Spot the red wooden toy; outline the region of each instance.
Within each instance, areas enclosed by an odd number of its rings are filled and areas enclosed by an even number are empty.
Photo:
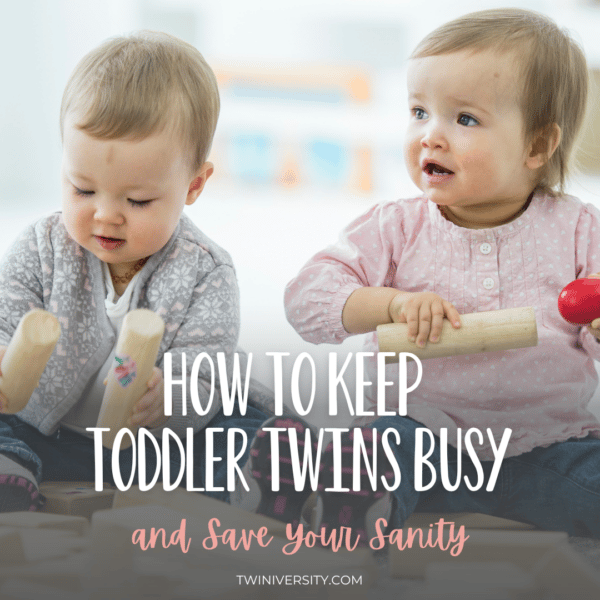
[[[565,320],[573,324],[589,324],[595,319],[600,318],[600,279],[594,278],[584,278],[573,281],[563,288],[559,296],[558,303],[559,312]]]

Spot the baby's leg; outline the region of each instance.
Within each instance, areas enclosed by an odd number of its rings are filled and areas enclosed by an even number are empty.
[[[292,454],[289,432],[290,428],[295,430],[299,456],[301,463],[307,451],[312,453],[315,464],[318,464],[316,434],[308,423],[299,417],[284,417],[275,416],[265,422],[256,434],[251,446],[250,457],[243,472],[251,490],[247,492],[243,490],[232,498],[232,502],[249,511],[259,513],[296,526],[300,523],[303,505],[312,492],[309,475],[306,476],[304,488],[296,491],[292,463]],[[277,433],[277,447],[279,475],[278,490],[273,490],[272,463],[273,447],[270,428],[278,428],[286,430]],[[310,447],[306,448],[305,443],[310,437]]]
[[[25,511],[35,511],[43,505],[42,498],[38,490],[37,484],[41,471],[41,463],[38,457],[31,449],[26,442],[18,437],[19,429],[27,429],[25,425],[16,417],[2,415],[0,419],[0,512]]]
[[[340,435],[340,439],[329,444],[323,455],[317,510],[317,533],[324,534],[326,540],[334,530],[342,531],[342,527],[351,528],[358,546],[366,546],[376,532],[375,524],[381,517],[389,524],[394,523],[400,525],[413,511],[419,497],[413,485],[415,430],[420,425],[413,420],[399,417],[384,417],[362,428],[351,427]],[[394,455],[392,459],[386,454],[382,438],[383,432],[389,429],[395,430],[400,436],[401,444],[395,444],[395,435],[387,435],[387,441]],[[400,471],[401,477],[399,485],[392,494],[387,489],[395,484],[394,467]],[[360,469],[360,489],[354,490],[355,466]],[[349,491],[331,491],[335,487],[344,488]],[[360,456],[359,461],[356,466],[353,458]],[[393,504],[396,504],[396,516],[392,512]],[[387,482],[387,486],[382,483],[384,478]],[[367,457],[361,455],[366,451]]]
[[[412,419],[398,416],[391,416],[378,418],[370,427],[375,428],[382,434],[388,429],[396,430],[400,437],[400,443],[396,444],[393,435],[388,438],[401,474],[400,484],[393,492],[394,502],[393,525],[400,528],[406,520],[414,511],[422,493],[415,491],[414,455],[416,440],[416,429],[424,426]],[[434,464],[439,463],[439,447],[437,444],[429,460]],[[424,446],[424,454],[427,455],[429,451],[428,445],[429,437],[425,435]]]
[[[227,492],[228,478],[228,470],[233,467],[228,464],[228,454],[238,455],[242,450],[245,439],[247,443],[243,453],[237,461],[237,466],[241,468],[245,466],[250,455],[250,447],[261,425],[267,420],[267,416],[261,411],[248,405],[245,415],[241,415],[236,406],[231,416],[225,416],[222,410],[201,430],[194,437],[193,485],[197,488],[206,488],[206,429],[223,429],[223,431],[215,431],[212,440],[212,454],[214,459],[212,483],[214,487],[222,488],[226,491],[205,492],[208,496],[225,501],[230,501],[244,493],[242,485],[237,476],[235,480],[235,492]],[[181,457],[179,451],[172,452],[170,469],[172,479],[179,471]],[[149,473],[153,473],[155,468],[153,464],[147,463],[147,469]],[[243,434],[233,431],[233,436],[229,437],[228,432],[233,429],[242,430]],[[187,481],[187,473],[183,478],[180,485],[185,486]],[[234,447],[230,448],[232,439]]]
[[[600,440],[587,437],[582,439],[574,439],[554,444],[546,448],[537,448],[530,452],[506,459],[503,469],[506,473],[504,508],[502,516],[531,523],[543,529],[565,531],[571,535],[600,538]]]
[[[324,532],[327,539],[332,530],[344,527],[353,529],[362,544],[366,543],[366,520],[374,521],[379,515],[389,519],[390,497],[381,483],[382,474],[389,482],[393,477],[392,469],[381,447],[381,437],[377,438],[377,465],[375,472],[377,487],[373,491],[365,464],[360,465],[360,492],[332,492],[327,490],[336,486],[339,478],[343,488],[352,488],[353,457],[355,429],[342,433],[336,445],[331,443],[319,454],[319,433],[300,417],[272,417],[265,422],[257,434],[252,444],[250,460],[244,470],[251,492],[235,493],[232,498],[232,502],[252,512],[257,512],[296,526],[301,520],[303,506],[313,491],[307,455],[312,455],[312,469],[318,474],[318,500],[316,533]],[[272,440],[270,428],[281,428],[276,437],[279,469],[279,490],[273,491],[272,462]],[[292,462],[292,447],[297,444],[299,462],[306,468],[303,485],[297,491]],[[373,428],[365,427],[361,431],[367,453],[373,457]],[[292,428],[296,431],[296,442],[291,441],[289,433]]]
[[[434,447],[430,455],[430,438],[427,434],[423,438],[422,456],[427,458],[427,463],[416,465],[422,470],[421,477],[424,491],[415,491],[415,465],[416,429],[425,427],[412,419],[394,416],[381,418],[373,424],[381,432],[391,427],[399,432],[401,441],[399,445],[392,445],[402,476],[401,484],[394,492],[395,509],[392,523],[394,527],[402,527],[413,512],[448,513],[471,512],[499,516],[503,516],[501,511],[506,474],[506,464],[502,467],[493,489],[488,491],[487,486],[494,468],[494,461],[478,461],[474,463],[466,453],[460,452],[448,445],[445,465],[441,465],[440,438],[434,435]],[[452,488],[459,481],[457,489],[450,491],[446,489],[442,473],[442,466],[446,470],[448,482]],[[470,489],[464,481],[468,481],[478,489]],[[514,516],[515,520],[528,521]],[[428,465],[434,470],[433,475]],[[430,485],[432,477],[434,482]]]
[[[318,532],[328,540],[333,529],[343,532],[342,527],[351,528],[358,546],[365,547],[376,532],[374,526],[378,519],[382,518],[389,522],[392,508],[391,498],[388,490],[384,484],[385,479],[389,487],[393,486],[394,474],[392,465],[384,450],[381,435],[371,427],[353,428],[341,434],[340,440],[331,442],[325,451],[323,461],[323,478],[319,485],[317,512]],[[336,487],[341,491],[334,491]]]

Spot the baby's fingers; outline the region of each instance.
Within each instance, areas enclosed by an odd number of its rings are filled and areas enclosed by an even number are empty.
[[[145,427],[152,424],[156,421],[162,416],[164,416],[158,408],[154,407],[150,407],[150,409],[142,412],[135,412],[131,417],[129,422],[131,426],[136,426]]]
[[[444,302],[440,299],[440,300],[433,302],[431,308],[431,330],[429,340],[434,343],[438,342],[441,334],[445,312],[444,306]]]
[[[151,377],[147,384],[148,389],[154,389],[161,381],[163,377],[162,375],[162,371],[159,367],[154,367],[152,373]]]
[[[152,407],[155,402],[154,396],[150,393],[145,393],[138,401],[134,406],[133,413],[135,414],[145,412]]]
[[[454,328],[460,328],[461,324],[460,315],[456,308],[448,301],[443,301],[444,310],[446,317],[450,322]]]
[[[420,348],[425,347],[432,328],[432,321],[433,317],[432,310],[432,306],[428,303],[423,303],[420,307],[419,312],[418,333],[416,337],[416,343]]]
[[[596,339],[600,340],[600,318],[597,318],[592,321],[588,326],[588,330]]]
[[[419,306],[410,306],[405,308],[404,314],[401,314],[400,317],[399,322],[406,322],[408,330],[407,335],[410,342],[415,342],[417,335],[419,331]]]
[[[164,414],[164,410],[163,406],[154,403],[142,411],[134,411],[129,420],[129,426],[152,427],[156,427],[165,422],[166,422],[167,418]]]

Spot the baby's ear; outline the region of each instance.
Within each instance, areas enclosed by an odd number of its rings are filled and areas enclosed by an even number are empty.
[[[535,134],[529,147],[526,161],[526,165],[533,170],[541,167],[548,162],[560,143],[561,137],[561,130],[558,124],[554,123],[546,128]]]
[[[194,175],[189,184],[188,193],[185,204],[190,205],[194,203],[203,190],[205,183],[214,171],[214,165],[210,162],[205,162]]]

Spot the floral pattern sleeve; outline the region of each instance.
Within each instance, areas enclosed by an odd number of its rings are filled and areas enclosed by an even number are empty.
[[[36,241],[31,226],[19,236],[0,263],[0,345],[7,345],[11,338],[22,316],[30,310],[37,308],[44,308],[44,294],[42,278],[43,269],[39,256],[35,251]]]
[[[234,269],[228,265],[219,265],[201,279],[195,289],[180,326],[169,339],[169,347],[165,351],[171,354],[173,380],[178,381],[185,377],[186,383],[186,392],[184,398],[182,385],[172,385],[173,403],[173,415],[166,425],[181,435],[187,427],[193,427],[196,431],[205,426],[219,410],[222,406],[217,354],[222,353],[227,365],[230,388],[233,364],[239,332],[239,294]],[[210,406],[205,415],[199,415],[195,409],[192,400],[192,389],[197,390],[197,400],[204,411]],[[202,359],[197,375],[192,378],[194,360],[202,353],[206,353],[210,359]],[[245,361],[240,370],[245,373]],[[160,366],[164,370],[164,356]],[[215,377],[210,364],[214,365]],[[246,356],[241,354],[242,363]],[[185,354],[185,370],[183,359]]]

